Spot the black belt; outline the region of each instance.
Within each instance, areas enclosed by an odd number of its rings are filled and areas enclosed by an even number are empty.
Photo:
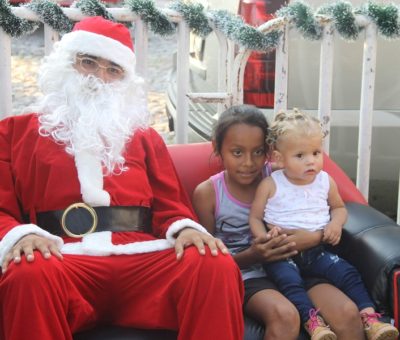
[[[36,214],[37,221],[37,225],[51,233],[60,236],[81,237],[89,233],[103,231],[124,232],[128,231],[151,232],[151,214],[149,208],[137,206],[112,206],[92,207],[84,203],[74,203],[64,210],[49,211],[45,212],[40,212]]]

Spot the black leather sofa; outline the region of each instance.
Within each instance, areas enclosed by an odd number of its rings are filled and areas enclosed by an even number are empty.
[[[399,301],[397,281],[400,276],[400,226],[388,217],[363,202],[360,194],[352,183],[332,161],[327,158],[324,167],[335,179],[346,203],[349,215],[340,244],[332,250],[349,261],[359,270],[368,289],[379,309],[387,316],[395,319],[395,326],[399,325],[399,314],[398,307]],[[169,146],[170,152],[182,182],[190,195],[196,185],[217,171],[219,167],[218,162],[210,158],[211,150],[209,143]],[[85,331],[75,335],[73,340],[171,340],[177,338],[177,332],[168,330],[144,330],[102,325],[97,328]],[[254,320],[245,316],[245,340],[259,340],[263,338],[264,329]],[[299,335],[299,339],[308,339],[303,332]]]

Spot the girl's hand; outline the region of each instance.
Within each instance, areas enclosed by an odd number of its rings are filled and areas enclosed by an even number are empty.
[[[175,242],[175,249],[177,260],[180,260],[183,256],[185,248],[191,245],[195,245],[201,255],[205,255],[205,244],[209,247],[212,255],[217,257],[219,249],[223,254],[230,254],[227,248],[221,240],[214,237],[209,234],[203,233],[195,229],[189,227],[181,230]]]
[[[46,260],[53,255],[62,261],[62,254],[57,246],[55,241],[46,238],[35,234],[29,234],[20,239],[14,246],[6,255],[2,264],[2,272],[4,273],[7,269],[10,262],[19,263],[21,262],[22,256],[25,256],[28,262],[33,262],[35,257],[34,256],[34,250],[38,250]]]
[[[325,228],[323,233],[323,237],[322,241],[332,245],[334,246],[338,244],[340,242],[342,231],[342,226],[338,224],[332,223],[332,220]]]
[[[280,227],[276,226],[268,226],[269,230],[267,234],[268,236],[269,234],[271,238],[277,237],[282,231],[282,229]]]
[[[293,256],[299,253],[295,249],[296,243],[288,240],[287,235],[283,234],[272,238],[269,234],[261,237],[256,238],[253,242],[251,246],[252,250],[256,253],[259,258],[259,262],[271,262],[285,259]]]
[[[298,229],[299,230],[286,229],[282,229],[282,233],[284,233],[288,235],[288,240],[289,240],[296,243],[296,250],[301,251],[314,247],[320,244],[322,240],[322,232],[321,230],[312,232]]]

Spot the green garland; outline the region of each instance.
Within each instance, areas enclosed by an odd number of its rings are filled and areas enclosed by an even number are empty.
[[[73,27],[73,23],[63,12],[60,6],[55,3],[48,0],[33,0],[25,6],[32,10],[38,15],[42,22],[50,26],[56,31],[60,33],[70,32]]]
[[[335,26],[337,31],[341,36],[343,38],[347,40],[353,40],[357,39],[360,31],[360,28],[356,25],[354,12],[351,4],[343,1],[339,1],[339,2],[332,4],[322,6],[316,13],[321,14],[327,15],[332,17]]]
[[[0,0],[0,26],[4,31],[4,32],[13,37],[19,37],[25,34],[28,34],[36,30],[39,25],[38,23],[33,22],[22,19],[18,17],[12,13],[11,8],[9,4],[6,0]]]
[[[281,32],[275,31],[265,34],[261,33],[260,31],[249,25],[244,23],[242,18],[231,14],[224,10],[219,10],[210,12],[212,20],[217,28],[225,34],[230,39],[236,42],[242,47],[253,50],[267,50],[276,46]]]
[[[110,20],[115,21],[115,20],[112,15],[108,12],[106,6],[102,3],[96,0],[78,0],[77,2],[73,3],[73,6],[80,9],[82,13],[88,16],[100,16],[106,19]]]
[[[308,5],[300,1],[293,3],[288,6],[284,7],[277,11],[276,15],[279,17],[286,17],[293,22],[296,27],[303,36],[312,40],[319,40],[322,36],[322,31],[321,27],[315,18],[313,14],[312,8]]]
[[[301,1],[294,2],[276,12],[277,17],[285,17],[289,19],[303,36],[308,39],[317,40],[321,38],[322,28],[316,16],[324,15],[331,19],[337,31],[342,38],[349,40],[357,39],[361,29],[356,22],[356,14],[361,14],[371,19],[377,26],[379,34],[388,39],[400,38],[400,19],[399,8],[395,5],[385,5],[369,2],[358,8],[345,1],[340,0],[336,2],[322,6],[315,11],[305,3]],[[265,34],[247,24],[238,16],[223,10],[215,11],[206,11],[202,5],[180,0],[176,0],[168,7],[180,13],[192,31],[205,38],[212,30],[209,23],[219,29],[230,39],[239,45],[252,50],[267,50],[275,46],[281,33],[278,29]],[[163,36],[175,33],[176,27],[163,12],[156,8],[153,0],[125,0],[125,6],[140,17],[150,28],[155,33]],[[72,28],[73,23],[64,14],[61,8],[50,0],[34,0],[26,6],[36,13],[41,20],[59,32],[69,32]],[[39,24],[21,19],[12,13],[10,4],[5,0],[0,0],[0,26],[9,36],[16,37],[30,33],[37,28]],[[114,20],[104,4],[96,0],[78,0],[75,6],[88,16],[99,15],[109,19]]]
[[[140,16],[143,21],[148,24],[151,30],[156,33],[162,36],[170,35],[175,32],[175,25],[169,21],[168,17],[163,13],[156,8],[153,0],[126,0],[125,3],[130,10]]]
[[[185,3],[181,1],[175,1],[168,7],[178,12],[179,12],[187,23],[192,32],[195,34],[205,38],[208,35],[212,32],[212,28],[209,26],[207,17],[204,13],[204,8],[202,4],[197,4]]]
[[[364,5],[361,9],[361,13],[369,17],[374,21],[378,28],[379,33],[389,39],[398,37],[400,34],[400,30],[399,9],[395,6],[393,4],[389,5],[378,5],[370,2],[370,3]]]

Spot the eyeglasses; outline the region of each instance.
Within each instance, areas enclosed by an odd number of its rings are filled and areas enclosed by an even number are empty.
[[[117,65],[112,65],[112,64],[105,66],[101,65],[97,60],[91,57],[87,56],[78,56],[80,55],[76,56],[76,61],[79,66],[86,72],[90,73],[95,74],[99,71],[100,68],[105,69],[109,78],[113,80],[119,80],[123,78],[125,74],[125,72],[123,68]]]

